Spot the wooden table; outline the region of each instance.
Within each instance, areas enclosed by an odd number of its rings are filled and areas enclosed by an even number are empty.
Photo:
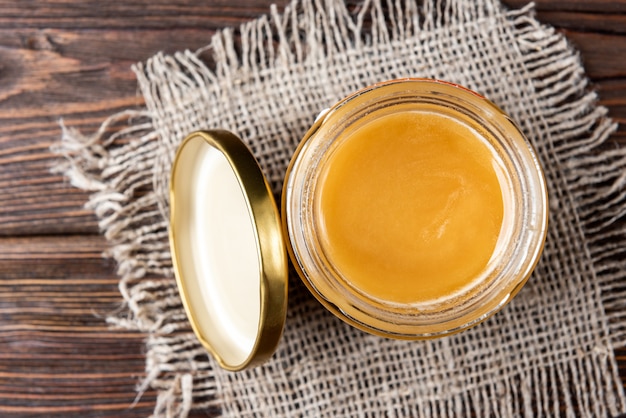
[[[56,0],[44,1],[0,1],[0,202],[0,416],[88,416],[143,417],[151,414],[157,394],[148,390],[132,409],[136,386],[144,373],[144,334],[111,330],[102,317],[119,306],[120,301],[114,264],[100,257],[106,243],[99,234],[95,216],[83,207],[88,195],[70,186],[62,176],[49,173],[54,160],[49,148],[61,135],[59,120],[86,133],[94,132],[105,117],[119,110],[142,105],[130,65],[148,58],[159,51],[172,52],[188,48],[194,50],[208,43],[212,34],[220,28],[233,26],[267,12],[273,0],[216,0],[208,1],[162,0],[132,0],[112,2]],[[623,124],[611,140],[626,147],[626,1],[538,0],[538,18],[559,28],[579,50],[602,104],[609,108],[611,117]],[[626,351],[617,352],[622,378],[626,383]],[[507,0],[508,5],[520,7],[526,0]]]

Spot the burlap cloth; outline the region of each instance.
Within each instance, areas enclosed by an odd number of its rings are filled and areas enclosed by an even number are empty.
[[[159,392],[154,416],[183,416],[196,407],[226,416],[537,416],[611,416],[626,411],[626,401],[613,350],[626,344],[626,265],[625,204],[626,150],[605,142],[616,127],[590,91],[579,59],[562,35],[535,20],[531,8],[508,12],[497,1],[461,2],[372,0],[349,10],[341,1],[301,1],[240,27],[240,42],[232,29],[219,32],[204,50],[157,56],[134,67],[147,108],[113,115],[93,137],[66,130],[59,151],[69,157],[63,168],[74,185],[95,191],[87,205],[95,210],[119,267],[120,289],[128,309],[109,318],[111,324],[147,332],[147,376],[138,391],[151,386]],[[173,279],[167,236],[168,174],[177,144],[193,129],[219,127],[237,132],[252,149],[274,189],[278,193],[291,153],[319,111],[355,90],[378,81],[406,76],[438,78],[460,83],[485,95],[512,115],[535,146],[546,171],[550,195],[550,228],[543,258],[526,286],[502,312],[475,328],[452,337],[420,342],[387,340],[354,330],[327,312],[294,276],[290,279],[289,308],[284,336],[272,361],[261,367],[241,373],[224,372],[204,351],[190,331]]]

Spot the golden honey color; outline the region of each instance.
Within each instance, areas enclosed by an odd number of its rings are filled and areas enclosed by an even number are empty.
[[[317,203],[315,209],[318,221],[320,244],[325,256],[353,291],[392,304],[426,303],[446,299],[470,285],[485,268],[493,253],[502,227],[504,210],[503,195],[492,151],[476,131],[456,119],[433,112],[409,110],[377,117],[339,138],[337,147],[324,163],[316,191]]]

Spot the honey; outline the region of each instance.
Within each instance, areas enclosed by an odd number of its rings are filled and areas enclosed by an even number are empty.
[[[447,299],[470,285],[486,267],[493,254],[502,226],[504,206],[501,185],[497,174],[498,164],[484,139],[469,126],[445,115],[426,111],[402,111],[373,119],[357,129],[336,139],[338,144],[321,169],[316,206],[321,247],[329,262],[353,290],[371,298],[395,304],[415,304]]]

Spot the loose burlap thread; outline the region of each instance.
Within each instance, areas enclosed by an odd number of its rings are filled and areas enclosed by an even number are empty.
[[[87,206],[94,209],[119,267],[120,290],[128,309],[107,319],[113,325],[147,332],[146,377],[137,390],[153,387],[159,392],[154,416],[183,417],[197,407],[225,416],[476,416],[480,417],[521,416],[613,416],[626,411],[626,399],[613,352],[626,344],[625,274],[626,150],[605,143],[616,127],[589,91],[581,62],[564,37],[534,19],[531,7],[509,12],[496,2],[370,0],[351,9],[336,0],[294,1],[282,14],[272,7],[270,14],[241,26],[239,36],[230,28],[215,35],[207,48],[168,55],[160,54],[134,68],[147,107],[111,116],[91,138],[66,128],[57,151],[69,157],[59,167],[77,187],[94,191]],[[351,92],[378,81],[402,77],[431,77],[459,83],[487,96],[512,116],[536,148],[545,170],[550,194],[550,226],[544,254],[532,278],[513,301],[490,320],[461,334],[430,341],[412,342],[383,339],[357,331],[338,320],[314,300],[297,278],[291,277],[286,328],[276,354],[266,365],[236,374],[221,370],[202,348],[190,330],[173,278],[168,241],[168,175],[177,144],[193,130],[220,127],[237,133],[250,147],[277,194],[292,152],[318,112]]]

